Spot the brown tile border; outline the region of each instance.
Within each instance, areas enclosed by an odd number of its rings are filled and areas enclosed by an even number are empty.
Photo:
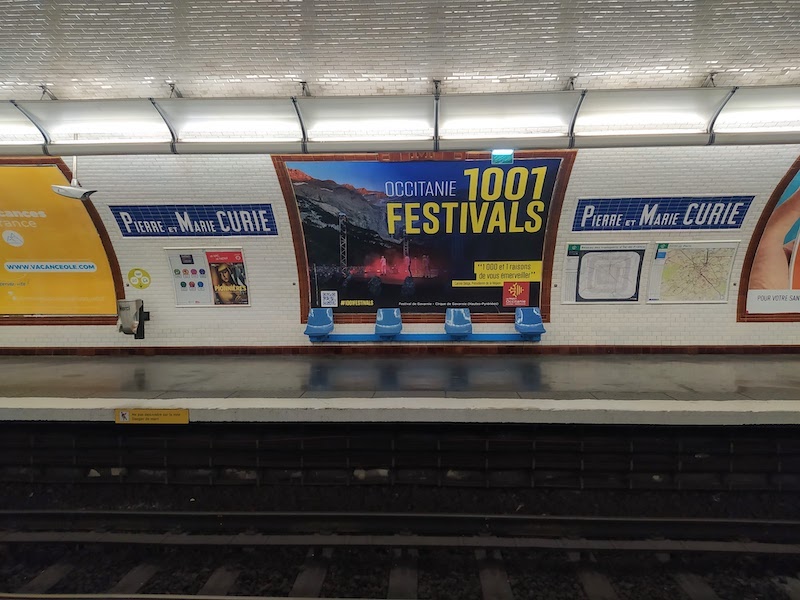
[[[489,160],[492,152],[482,151],[469,152],[457,151],[426,151],[422,152],[391,152],[348,154],[329,154],[271,155],[288,212],[297,265],[300,305],[301,323],[306,323],[311,303],[307,253],[301,219],[286,165],[287,161],[299,162],[310,161],[349,161],[384,162]],[[540,309],[543,322],[550,322],[552,270],[558,226],[567,186],[577,153],[575,150],[556,150],[550,151],[515,151],[515,158],[558,158],[562,160],[558,173],[549,207],[543,247],[543,270],[540,288]],[[405,323],[439,323],[444,321],[444,313],[415,313],[402,316]],[[474,323],[513,323],[514,313],[496,314],[474,314],[472,318]],[[335,323],[373,323],[375,317],[374,313],[335,314]]]
[[[263,347],[244,346],[230,347],[169,347],[165,346],[147,347],[44,347],[37,348],[11,347],[0,348],[0,356],[150,356],[173,355],[205,356],[210,355],[417,355],[423,356],[440,355],[454,356],[463,355],[571,355],[677,355],[726,354],[749,355],[772,354],[800,354],[800,345],[772,346],[534,346],[518,344],[514,345],[467,345],[463,344],[411,345],[395,345],[365,344],[361,345],[330,345]]]
[[[77,326],[91,326],[116,325],[117,321],[117,316],[0,316],[0,326],[56,326],[60,325]]]

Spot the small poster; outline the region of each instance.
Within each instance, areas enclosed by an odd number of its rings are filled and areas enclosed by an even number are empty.
[[[638,302],[643,259],[647,246],[646,242],[636,244],[569,244],[565,261],[562,302],[567,303],[602,302]]]
[[[167,249],[175,292],[177,307],[199,306],[249,305],[249,297],[242,249]]]
[[[210,251],[205,253],[208,261],[213,291],[214,305],[249,305],[245,267],[241,250],[235,251]]]

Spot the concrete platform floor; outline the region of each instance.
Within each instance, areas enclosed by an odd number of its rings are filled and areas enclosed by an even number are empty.
[[[310,356],[0,357],[0,420],[106,420],[112,408],[190,408],[192,420],[313,421],[379,420],[512,422],[771,423],[800,423],[800,357],[789,355],[747,355],[549,356],[504,356],[420,357]]]

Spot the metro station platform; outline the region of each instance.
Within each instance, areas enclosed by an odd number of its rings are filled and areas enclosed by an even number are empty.
[[[800,357],[789,355],[714,355],[519,356],[404,357],[392,356],[205,356],[56,357],[0,356],[0,421],[58,421],[115,422],[115,410],[188,409],[190,422],[442,422],[465,423],[567,423],[700,425],[800,424]]]

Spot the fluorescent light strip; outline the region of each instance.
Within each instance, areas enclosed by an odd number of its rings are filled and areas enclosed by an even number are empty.
[[[741,110],[723,111],[715,126],[715,133],[729,133],[788,132],[800,131],[800,107],[771,110],[767,111],[761,110],[755,111]]]
[[[474,139],[544,137],[560,137],[568,135],[568,124],[557,118],[550,117],[524,116],[519,118],[514,117],[496,118],[457,118],[449,120],[440,125],[440,139]]]
[[[251,142],[273,142],[300,141],[302,137],[299,123],[282,120],[278,121],[269,121],[210,119],[189,123],[180,128],[178,132],[178,140],[184,142],[218,142],[222,141]]]
[[[425,120],[403,119],[368,119],[366,120],[337,120],[318,123],[312,126],[308,131],[309,141],[391,141],[402,140],[415,141],[419,140],[423,141],[433,139],[434,128]]]

